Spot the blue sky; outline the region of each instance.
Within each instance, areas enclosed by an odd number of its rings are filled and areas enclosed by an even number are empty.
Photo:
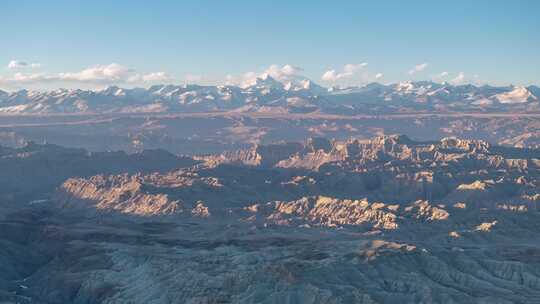
[[[238,83],[268,70],[273,63],[273,72],[302,74],[323,85],[344,84],[361,84],[372,81],[393,82],[408,80],[428,80],[519,85],[540,84],[540,1],[315,1],[43,1],[7,0],[0,3],[2,15],[0,58],[0,88],[97,87],[111,84],[142,85],[160,82]]]

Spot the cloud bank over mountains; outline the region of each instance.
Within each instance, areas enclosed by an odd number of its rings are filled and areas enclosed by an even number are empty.
[[[165,71],[141,71],[135,68],[116,63],[98,64],[76,71],[70,71],[53,73],[44,71],[41,63],[13,59],[8,62],[2,74],[0,70],[0,89],[7,90],[15,90],[23,88],[35,89],[68,88],[102,88],[113,85],[120,85],[128,87],[147,86],[157,84],[180,84],[231,85],[242,87],[247,87],[255,84],[258,78],[264,78],[268,76],[280,82],[287,83],[297,83],[312,79],[319,82],[327,87],[338,87],[361,86],[369,83],[385,81],[388,77],[380,71],[371,71],[367,62],[359,63],[347,63],[342,66],[323,70],[322,74],[309,78],[304,75],[306,71],[301,67],[290,64],[279,65],[273,64],[258,71],[250,71],[239,74],[228,74],[224,76],[208,75],[202,75],[198,73],[189,73],[182,76],[171,74]],[[469,77],[462,72],[454,73],[444,71],[430,76],[425,72],[432,66],[427,63],[419,63],[409,70],[403,72],[403,80],[411,80],[415,78],[427,79],[436,82],[447,82],[455,85],[469,83],[480,84],[479,76]]]
[[[167,73],[159,71],[159,72],[140,73],[134,69],[115,63],[103,65],[95,65],[76,72],[72,72],[50,73],[38,71],[19,71],[23,69],[38,69],[41,65],[37,63],[29,63],[24,61],[12,60],[7,66],[8,69],[18,71],[9,76],[0,77],[0,85],[5,85],[9,87],[14,87],[39,84],[62,84],[89,85],[98,85],[105,86],[113,84],[136,84],[158,82],[162,83],[171,81],[172,79]]]

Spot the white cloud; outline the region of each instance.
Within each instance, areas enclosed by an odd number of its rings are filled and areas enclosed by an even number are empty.
[[[412,75],[419,72],[423,71],[428,67],[428,63],[422,63],[417,65],[410,70],[409,70],[408,74],[411,75]]]
[[[70,73],[61,73],[57,76],[59,80],[68,81],[93,82],[126,82],[130,79],[137,79],[132,77],[137,76],[134,70],[115,63],[112,63],[108,65],[97,65],[83,70],[78,72]]]
[[[435,81],[445,81],[445,79],[447,79],[449,75],[449,73],[445,71],[444,71],[440,73],[432,76],[432,80]]]
[[[12,78],[6,78],[6,81],[27,83],[35,81],[46,81],[48,80],[48,76],[46,74],[40,73],[25,74],[21,73],[15,73]]]
[[[335,82],[342,79],[346,79],[354,77],[358,71],[362,70],[364,68],[369,64],[366,63],[363,63],[359,64],[346,64],[341,72],[338,72],[334,69],[326,71],[321,77],[322,80],[329,82]]]
[[[7,68],[10,69],[14,69],[33,68],[38,68],[42,65],[38,63],[29,63],[25,61],[16,60],[12,60],[8,63]]]
[[[381,79],[384,75],[382,73],[378,73],[375,75],[375,79]]]
[[[257,77],[262,76],[254,72],[247,72],[242,75],[240,80],[235,83],[241,85],[242,87],[246,87],[254,84],[256,80]]]
[[[299,83],[307,78],[301,74],[305,71],[301,68],[290,64],[280,65],[273,64],[260,72],[255,72],[251,71],[243,74],[244,75],[234,75],[230,74],[226,75],[224,81],[225,85],[233,85],[243,87],[247,87],[255,84],[258,78],[264,79],[267,75],[278,81],[285,83],[290,82],[295,83]],[[374,78],[377,75],[369,74],[367,69],[368,63],[361,63],[359,64],[345,64],[340,71],[333,70],[327,71],[320,77],[325,81],[332,83],[339,81],[340,85],[356,85],[360,83],[366,83],[375,79],[381,78],[383,76],[380,72],[378,78]]]
[[[273,64],[274,65],[269,66],[263,73],[262,75],[267,74],[273,78],[279,81],[290,81],[294,80],[297,76],[299,76],[303,69],[299,67],[293,66],[289,64],[284,65],[281,67],[277,65]]]
[[[484,80],[482,80],[478,74],[474,74],[476,75],[473,75],[473,80],[472,78],[471,83],[473,83],[475,85],[479,86],[487,84]]]
[[[82,85],[97,85],[126,84],[168,82],[173,80],[166,72],[138,73],[133,69],[121,65],[116,63],[112,63],[107,65],[98,65],[81,70],[77,72],[66,72],[54,74],[40,73],[24,73],[18,72],[9,77],[5,77],[0,80],[3,84],[14,86],[38,84],[53,83],[62,85],[68,83],[74,83]]]
[[[116,82],[134,83],[132,84],[139,83],[163,83],[170,82],[174,79],[171,76],[164,72],[151,72],[153,73],[144,74],[140,74],[136,73],[126,79],[122,79],[122,81],[118,81]],[[112,81],[110,82],[114,82],[116,81]]]
[[[257,78],[265,78],[267,75],[274,79],[281,82],[294,82],[305,78],[300,74],[304,71],[302,68],[288,64],[281,66],[274,64],[268,67],[261,72],[254,72],[252,71],[244,73],[243,75],[237,76],[229,74],[225,76],[225,85],[235,85],[243,87],[251,86],[256,83]]]
[[[164,72],[151,72],[153,73],[149,73],[142,76],[142,80],[145,82],[168,82],[172,80],[172,77],[166,73]]]
[[[338,73],[335,71],[337,70],[327,70],[321,77],[321,79],[325,81],[334,82],[338,79]]]
[[[7,68],[9,69],[13,69],[25,67],[27,64],[28,63],[16,60],[12,60],[8,63]]]
[[[451,83],[456,85],[461,84],[463,84],[465,81],[465,74],[462,72],[460,72],[456,77],[451,80]]]
[[[238,83],[237,77],[233,76],[235,75],[227,74],[225,78],[225,85],[237,85]]]
[[[200,82],[203,78],[201,75],[188,74],[184,77],[185,81],[185,82],[190,83]]]

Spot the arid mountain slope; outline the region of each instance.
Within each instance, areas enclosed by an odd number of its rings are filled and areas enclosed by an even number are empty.
[[[82,149],[65,148],[50,144],[41,145],[31,142],[20,148],[12,148],[0,147],[0,183],[1,187],[0,199],[8,201],[40,199],[46,198],[52,192],[66,179],[70,177],[88,177],[99,173],[112,174],[127,172],[131,173],[144,172],[168,171],[176,168],[190,166],[197,162],[187,157],[179,157],[162,150],[149,150],[133,154],[127,154],[123,152],[88,152]]]
[[[196,157],[201,163],[183,159],[171,170],[152,162],[154,158],[138,158],[136,163],[147,172],[135,173],[132,161],[118,162],[118,172],[102,172],[93,176],[73,176],[64,181],[46,201],[25,203],[20,199],[17,209],[0,209],[3,245],[0,250],[0,300],[24,303],[387,303],[538,303],[540,299],[540,244],[537,240],[540,218],[537,207],[540,202],[540,150],[497,146],[484,141],[446,138],[439,141],[417,142],[405,136],[376,136],[369,140],[333,140],[314,138],[305,142],[262,145],[238,151]],[[63,154],[65,163],[71,157],[80,158],[79,153]],[[4,148],[4,155],[19,155]]]

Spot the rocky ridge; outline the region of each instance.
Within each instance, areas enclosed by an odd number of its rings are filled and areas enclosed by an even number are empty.
[[[540,299],[540,246],[536,240],[540,229],[537,205],[540,201],[539,150],[497,146],[483,141],[446,138],[439,141],[417,142],[403,136],[382,136],[366,140],[330,140],[315,138],[302,143],[263,145],[235,152],[198,157],[199,161],[178,168],[137,173],[128,171],[71,177],[58,187],[50,201],[29,204],[0,218],[4,246],[1,250],[0,300],[24,303],[420,303],[537,303]],[[21,264],[21,259],[33,260],[34,264]]]

